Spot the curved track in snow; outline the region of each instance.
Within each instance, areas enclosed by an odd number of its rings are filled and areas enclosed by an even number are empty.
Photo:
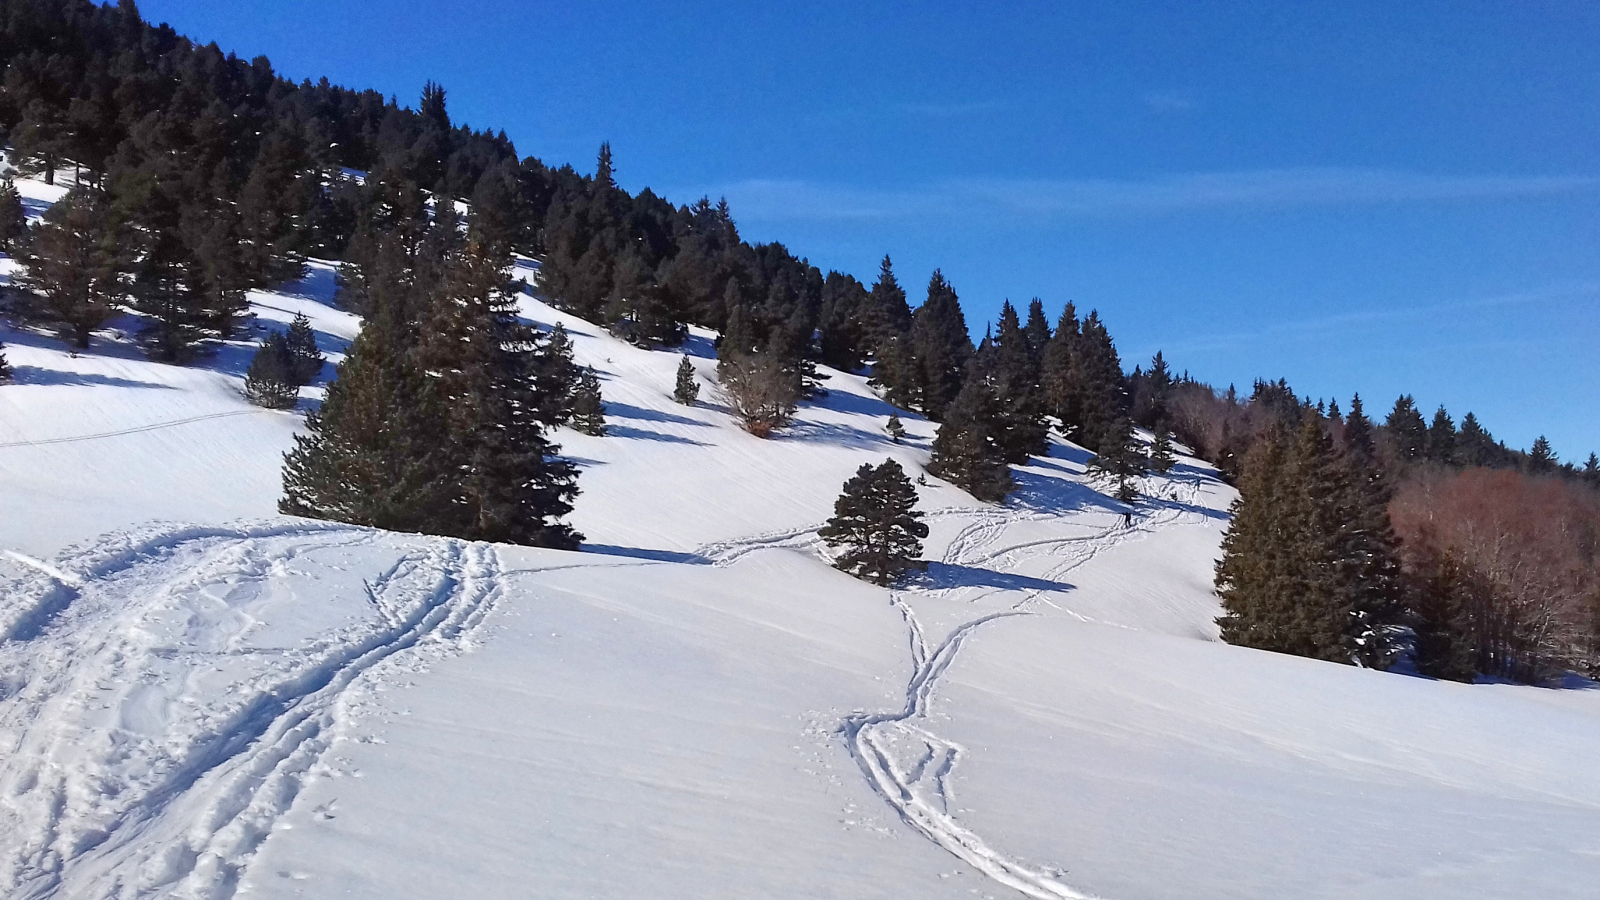
[[[110,541],[64,560],[45,576],[55,583],[49,626],[0,645],[0,670],[8,671],[8,689],[0,693],[0,894],[13,898],[174,896],[212,900],[233,896],[241,871],[333,743],[342,713],[365,702],[356,685],[386,667],[402,673],[465,648],[502,594],[502,566],[493,546],[445,539],[394,540],[369,529],[282,525],[160,532]],[[368,607],[316,631],[311,640],[243,640],[264,624],[250,616],[252,603],[269,602],[303,557],[362,560],[373,544],[387,539],[400,545],[387,568],[359,581]]]

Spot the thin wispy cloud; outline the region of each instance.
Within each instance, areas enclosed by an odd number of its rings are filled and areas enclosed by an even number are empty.
[[[880,190],[799,180],[755,179],[669,194],[727,196],[740,216],[754,221],[883,219],[936,216],[963,217],[983,214],[1030,217],[1166,215],[1205,210],[1294,208],[1522,198],[1565,194],[1600,189],[1600,176],[1447,176],[1358,168],[1306,168],[1174,175],[1138,180],[953,178],[909,189]]]
[[[1190,92],[1181,90],[1161,90],[1145,92],[1140,98],[1144,105],[1156,112],[1169,114],[1190,112],[1198,108],[1198,103]]]
[[[1324,341],[1336,335],[1374,330],[1408,320],[1438,320],[1446,317],[1457,318],[1475,312],[1496,309],[1537,306],[1558,307],[1565,304],[1592,304],[1600,299],[1600,283],[1579,282],[1556,284],[1536,289],[1481,297],[1407,306],[1396,306],[1277,322],[1268,327],[1197,336],[1167,345],[1166,350],[1190,354],[1235,349],[1243,344],[1260,341],[1309,340]],[[1507,343],[1502,338],[1495,345]]]

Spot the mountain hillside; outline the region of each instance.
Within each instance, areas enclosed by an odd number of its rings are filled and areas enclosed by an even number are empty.
[[[122,319],[78,356],[46,333],[0,331],[17,380],[0,389],[0,890],[6,898],[851,897],[1359,898],[1590,897],[1600,864],[1599,693],[1428,681],[1243,649],[1218,642],[1212,571],[1233,493],[1206,464],[1185,457],[1169,476],[1149,476],[1131,516],[1085,473],[1086,451],[1057,438],[1046,457],[1014,470],[1020,488],[1002,506],[983,504],[932,476],[918,490],[929,527],[927,574],[886,591],[831,569],[815,532],[859,465],[894,457],[914,478],[923,473],[935,426],[901,410],[908,436],[894,444],[883,428],[892,409],[859,376],[825,369],[827,395],[802,406],[795,426],[763,441],[740,430],[717,395],[711,334],[696,329],[682,350],[639,350],[529,294],[520,312],[545,329],[562,322],[601,381],[610,433],[555,435],[582,473],[573,523],[587,538],[576,554],[392,533],[276,515],[281,460],[333,367],[287,413],[259,410],[240,395],[248,341],[186,368],[145,361]],[[331,363],[358,331],[359,320],[332,306],[333,266],[315,261],[302,281],[250,294],[257,332],[307,314]],[[702,384],[696,407],[672,402],[674,374],[686,350]],[[60,192],[19,181],[35,215]],[[520,259],[513,273],[533,282],[538,263]]]

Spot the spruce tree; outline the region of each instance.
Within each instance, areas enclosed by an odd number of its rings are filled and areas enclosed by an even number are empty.
[[[244,385],[244,393],[252,404],[271,409],[288,409],[296,406],[300,381],[297,377],[296,361],[283,332],[273,331],[262,343],[253,356],[247,370]]]
[[[907,571],[927,566],[919,557],[922,551],[920,540],[929,534],[928,528],[914,508],[918,498],[915,488],[898,463],[889,459],[876,467],[864,463],[846,483],[836,503],[834,514],[819,531],[819,536],[831,547],[845,549],[832,563],[842,570],[880,585],[888,585]]]
[[[371,309],[329,388],[322,408],[307,417],[307,431],[285,459],[282,512],[398,530],[575,550],[582,537],[560,521],[577,491],[575,467],[558,457],[537,414],[544,404],[534,359],[538,342],[515,317],[513,301],[502,293],[504,261],[475,244],[418,267],[441,276],[421,285],[376,269],[371,274]],[[421,324],[407,324],[407,310],[421,310]],[[421,304],[412,291],[424,290]]]
[[[13,179],[8,175],[0,183],[0,250],[14,258],[19,255],[20,245],[27,239],[28,231],[25,212],[20,194],[16,188]]]
[[[926,302],[914,312],[910,335],[912,355],[915,360],[921,407],[931,418],[939,419],[961,389],[964,369],[974,350],[957,295],[940,271],[936,270],[930,278]]]
[[[1448,465],[1456,461],[1458,440],[1455,426],[1445,407],[1441,405],[1436,412],[1428,432],[1427,445],[1427,457],[1432,461]]]
[[[14,372],[9,363],[5,355],[4,348],[4,344],[0,342],[0,383],[9,382],[14,376]]]
[[[694,406],[697,400],[699,392],[699,385],[696,379],[695,370],[688,356],[683,355],[676,373],[676,381],[673,393],[674,402],[687,406]]]
[[[1427,427],[1411,395],[1402,395],[1397,400],[1386,422],[1388,434],[1396,453],[1402,461],[1411,462],[1424,458],[1427,452],[1428,442]]]
[[[536,400],[533,411],[536,420],[549,429],[568,424],[573,416],[572,402],[580,370],[574,360],[572,339],[563,324],[557,322],[548,335],[530,334],[529,377],[532,383]]]
[[[876,356],[881,356],[887,343],[892,339],[904,337],[910,331],[913,315],[906,296],[893,271],[891,258],[886,255],[881,262],[878,278],[868,293],[862,315],[865,346]]]
[[[39,295],[39,303],[47,316],[59,322],[75,348],[88,348],[92,333],[112,317],[127,294],[122,280],[128,264],[120,246],[127,233],[114,219],[104,193],[85,188],[74,188],[47,211],[29,242],[25,260],[28,269],[18,279],[25,288]]]
[[[1044,311],[1043,301],[1035,296],[1030,302],[1027,319],[1023,329],[1028,345],[1036,367],[1041,366],[1044,352],[1052,337],[1052,332]]]
[[[978,500],[999,503],[1015,486],[999,440],[994,417],[998,401],[987,381],[975,380],[964,387],[950,406],[932,444],[932,454],[926,470],[965,490]]]
[[[294,381],[300,385],[309,384],[321,371],[325,363],[325,358],[318,349],[314,332],[308,318],[302,313],[297,313],[291,323],[285,336],[286,349],[293,363],[292,369]]]
[[[1135,435],[1131,421],[1123,418],[1112,424],[1102,438],[1100,451],[1088,462],[1088,470],[1110,480],[1114,486],[1113,497],[1124,503],[1132,503],[1139,497],[1134,480],[1146,474],[1148,461]]]
[[[1169,473],[1176,463],[1171,437],[1171,433],[1164,420],[1156,423],[1153,433],[1153,438],[1149,453],[1149,466],[1151,470],[1163,474]]]
[[[998,439],[1009,464],[1020,464],[1047,452],[1049,427],[1044,418],[1044,398],[1038,386],[1039,372],[1030,344],[1011,305],[1006,301],[1002,308],[999,331],[990,348],[975,355],[968,377],[990,378],[1001,405],[997,413]]]
[[[574,428],[582,433],[592,436],[604,436],[606,432],[603,400],[599,380],[592,367],[584,366],[579,371],[573,390],[571,401],[572,416],[571,423]]]
[[[1544,435],[1540,435],[1536,439],[1531,449],[1527,455],[1527,468],[1530,473],[1542,475],[1555,471],[1557,459],[1548,440]]]
[[[893,443],[899,444],[905,433],[905,429],[897,413],[891,413],[886,425],[886,431],[889,435]]]

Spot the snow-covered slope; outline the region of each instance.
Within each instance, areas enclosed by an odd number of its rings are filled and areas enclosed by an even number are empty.
[[[602,379],[612,434],[557,436],[583,470],[575,523],[589,538],[579,554],[386,533],[275,516],[279,463],[300,418],[255,410],[238,396],[246,345],[190,368],[147,363],[115,332],[76,358],[47,335],[1,333],[19,380],[0,389],[0,897],[1114,897],[1588,897],[1600,868],[1599,693],[1429,682],[1232,648],[1217,642],[1209,578],[1232,492],[1195,460],[1145,485],[1154,496],[1125,526],[1121,508],[1083,478],[1084,452],[1064,442],[1017,474],[1020,490],[1002,507],[981,504],[932,477],[921,491],[930,526],[928,574],[890,593],[843,576],[820,560],[815,531],[855,467],[891,456],[920,473],[933,426],[903,414],[910,436],[897,446],[881,430],[889,410],[857,376],[832,372],[829,396],[804,407],[795,428],[768,442],[740,432],[715,398],[708,335],[687,345],[705,384],[694,409],[670,402],[677,352],[638,350],[527,297],[523,312],[546,327],[562,320]],[[358,324],[330,306],[331,268],[315,265],[305,283],[251,297],[264,322],[306,312],[335,356]]]

